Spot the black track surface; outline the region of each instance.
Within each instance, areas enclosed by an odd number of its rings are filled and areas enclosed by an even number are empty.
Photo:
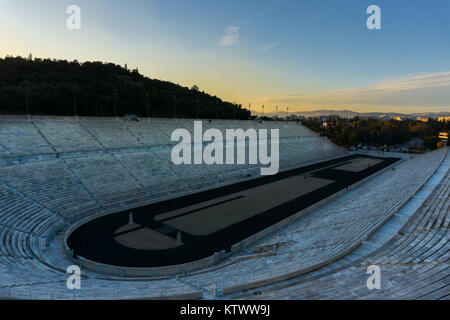
[[[120,227],[128,223],[129,210],[99,218],[81,226],[71,234],[67,242],[68,246],[73,249],[75,254],[96,262],[112,265],[128,267],[154,267],[180,264],[197,260],[211,255],[224,249],[229,251],[232,245],[286,218],[398,161],[398,158],[380,158],[382,162],[357,173],[334,169],[358,157],[375,158],[362,155],[351,155],[346,157],[328,161],[280,173],[274,176],[268,176],[166,201],[132,209],[135,223],[152,229],[176,239],[177,230],[153,219],[156,215],[213,199],[279,180],[290,176],[303,174],[313,171],[310,175],[314,177],[333,180],[330,184],[271,209],[264,211],[257,215],[206,236],[195,236],[182,232],[182,240],[185,245],[173,249],[161,250],[143,250],[133,249],[122,245],[115,241],[115,231]]]

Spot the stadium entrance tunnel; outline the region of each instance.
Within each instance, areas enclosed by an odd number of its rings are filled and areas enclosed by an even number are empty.
[[[351,155],[283,172],[273,176],[266,176],[185,196],[103,216],[86,218],[70,228],[65,237],[66,249],[70,255],[85,267],[101,272],[120,275],[153,276],[174,274],[187,272],[210,266],[222,259],[227,252],[237,250],[249,242],[274,230],[274,226],[302,214],[301,211],[321,202],[362,180],[396,163],[401,159],[371,157],[363,155]]]

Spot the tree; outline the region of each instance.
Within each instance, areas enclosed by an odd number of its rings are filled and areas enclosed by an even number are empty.
[[[201,91],[194,85],[191,89],[166,81],[151,79],[140,74],[137,68],[131,71],[116,64],[95,61],[82,63],[75,61],[44,59],[35,58],[35,60],[9,56],[4,59],[0,59],[0,113],[7,114],[24,114],[26,110],[26,98],[29,99],[30,112],[34,114],[53,115],[73,115],[75,111],[79,116],[114,116],[116,107],[118,116],[125,114],[134,114],[145,117],[148,113],[146,103],[151,110],[151,116],[158,117],[171,117],[173,113],[173,97],[176,96],[177,108],[176,112],[178,117],[196,118],[198,113],[201,118],[216,118],[217,105],[221,111],[221,117],[232,118],[234,112],[237,119],[248,119],[250,112],[234,103],[227,102]],[[23,83],[30,83],[26,87]],[[144,99],[148,93],[148,100]]]

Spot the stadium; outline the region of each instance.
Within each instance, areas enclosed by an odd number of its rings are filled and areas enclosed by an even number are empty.
[[[204,128],[229,129],[279,129],[279,173],[274,176],[261,176],[259,165],[174,165],[170,156],[174,144],[170,134],[180,127],[192,132],[194,120],[157,118],[32,116],[0,115],[0,297],[6,299],[329,299],[449,299],[449,211],[450,159],[446,147],[418,155],[373,151],[348,152],[295,121],[218,120],[203,121]],[[383,286],[378,290],[369,289],[367,268],[373,265],[380,266]],[[81,268],[81,289],[69,290],[67,268],[73,264]]]

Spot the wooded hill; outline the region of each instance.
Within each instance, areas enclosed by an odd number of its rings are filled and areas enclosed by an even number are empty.
[[[32,58],[13,57],[9,56],[0,60],[0,114],[64,115],[69,116],[76,114],[82,116],[122,116],[126,114],[133,114],[144,117],[148,116],[155,117],[244,119],[250,118],[250,112],[237,104],[223,101],[219,98],[200,91],[196,86],[188,88],[166,81],[151,79],[142,75],[136,70],[132,70],[112,63],[94,62],[85,62]]]

